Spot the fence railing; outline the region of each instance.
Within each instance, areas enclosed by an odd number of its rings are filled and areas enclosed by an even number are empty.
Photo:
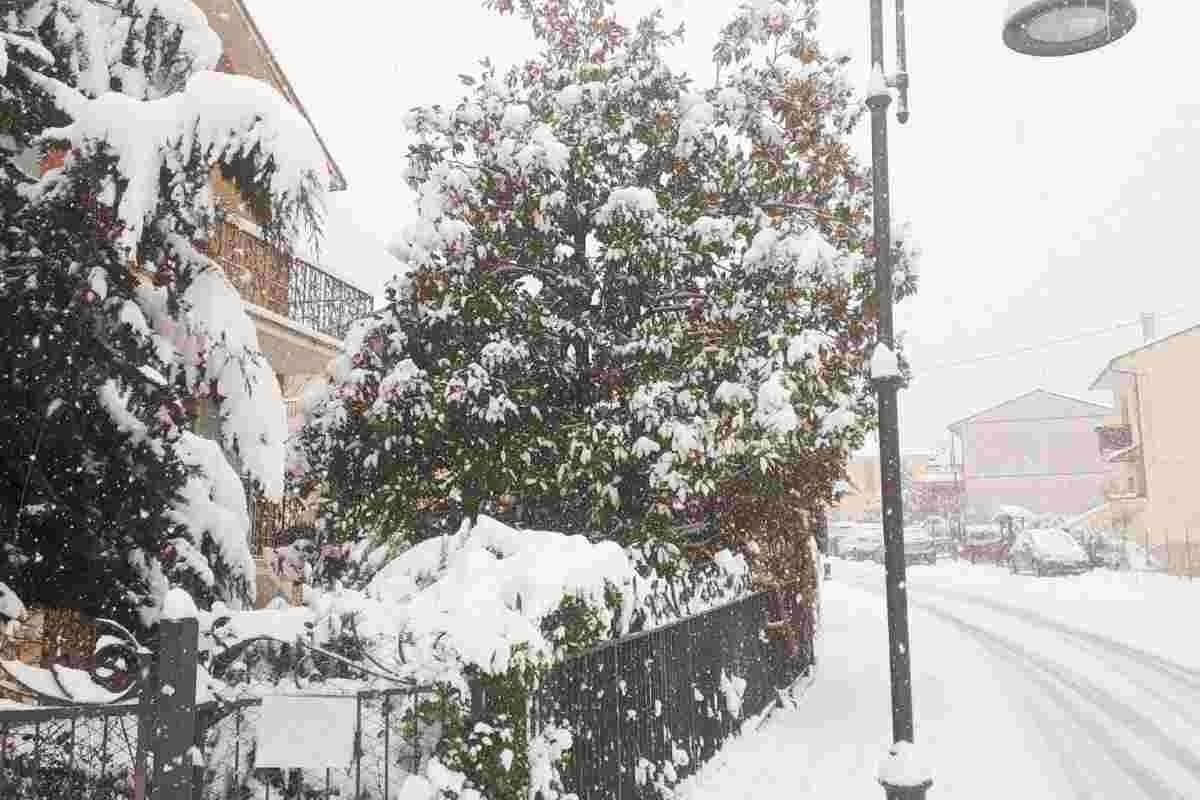
[[[109,705],[48,707],[0,703],[0,798],[31,800],[141,800],[148,785],[154,798],[190,797],[199,800],[269,800],[273,797],[338,797],[371,800],[399,798],[407,776],[423,772],[445,730],[445,719],[436,713],[441,698],[434,687],[412,686],[337,695],[343,702],[354,700],[353,751],[346,768],[329,769],[260,767],[256,760],[261,736],[276,733],[266,726],[288,724],[263,713],[263,699],[197,705],[195,699],[197,621],[161,622],[157,655],[141,698]],[[574,741],[563,777],[565,789],[583,800],[630,800],[650,793],[648,784],[674,785],[711,758],[742,721],[757,714],[812,664],[811,627],[783,642],[768,634],[772,615],[788,614],[786,603],[773,608],[771,593],[760,593],[654,630],[622,638],[566,660],[550,671],[531,698],[531,733],[553,725],[569,728]],[[170,765],[190,762],[190,774]],[[472,701],[486,710],[486,696]]]
[[[423,772],[444,730],[442,721],[429,722],[428,707],[423,715],[413,713],[421,705],[437,701],[432,688],[421,687],[326,696],[326,700],[353,700],[355,704],[355,739],[353,760],[343,769],[309,769],[299,765],[293,769],[259,768],[255,761],[262,720],[262,700],[256,698],[201,710],[196,742],[207,766],[197,773],[194,800],[231,800],[243,797],[247,787],[253,789],[255,798],[306,797],[315,792],[322,797],[354,798],[358,800],[391,800],[398,798],[407,776]]]
[[[135,798],[135,771],[138,754],[138,705],[129,704],[97,707],[44,707],[0,705],[0,797],[16,800],[128,800]]]
[[[628,800],[646,795],[647,783],[675,784],[713,756],[742,720],[763,711],[779,691],[796,680],[812,663],[811,639],[789,650],[786,643],[767,637],[769,593],[763,592],[655,630],[626,637],[565,661],[550,672],[532,699],[531,729],[535,732],[551,724],[567,727],[573,734],[570,763],[563,778],[565,791],[576,793],[581,800]]]

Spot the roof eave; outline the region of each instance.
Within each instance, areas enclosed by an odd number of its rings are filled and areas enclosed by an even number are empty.
[[[348,185],[344,174],[332,155],[274,53],[243,0],[236,0],[237,6],[263,50],[273,69],[284,86],[287,95],[307,122],[324,154],[330,171],[330,180],[329,191],[335,192],[347,189]]]

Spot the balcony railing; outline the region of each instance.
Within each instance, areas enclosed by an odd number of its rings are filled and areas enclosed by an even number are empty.
[[[222,222],[209,245],[209,254],[224,267],[228,276],[245,300],[318,332],[336,339],[342,339],[352,321],[371,312],[373,307],[372,296],[297,256],[287,256],[233,222]]]
[[[1098,436],[1099,449],[1102,456],[1106,456],[1111,453],[1131,447],[1134,444],[1131,425],[1120,425],[1097,426],[1095,429]]]

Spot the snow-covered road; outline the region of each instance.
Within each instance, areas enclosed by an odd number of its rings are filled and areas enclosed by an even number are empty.
[[[1034,580],[983,567],[952,564],[909,569],[916,733],[935,763],[935,786],[929,797],[1022,798],[1200,798],[1200,668],[1195,661],[1193,610],[1200,605],[1200,587],[1160,577],[1105,574]],[[795,710],[780,711],[759,730],[745,732],[682,788],[686,798],[882,797],[873,775],[889,734],[887,650],[881,568],[836,561],[833,579],[825,584],[823,650],[817,680]]]

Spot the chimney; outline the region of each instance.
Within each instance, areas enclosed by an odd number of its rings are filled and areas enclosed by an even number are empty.
[[[1140,316],[1144,343],[1147,343],[1157,338],[1156,329],[1156,315],[1152,312],[1143,312]]]

